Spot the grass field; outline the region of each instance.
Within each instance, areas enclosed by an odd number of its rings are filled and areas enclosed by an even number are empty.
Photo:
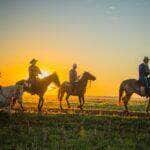
[[[0,115],[0,150],[10,149],[23,150],[52,150],[63,149],[72,150],[77,149],[94,150],[99,149],[106,150],[104,149],[124,150],[133,149],[146,150],[150,149],[150,122],[149,118],[128,117],[108,116],[101,116],[77,114],[56,114],[38,115],[34,112],[32,112],[33,107],[35,110],[35,103],[31,102],[29,100],[24,103],[26,109],[30,109],[30,111],[23,114],[21,113],[15,113],[10,116],[8,114],[1,112]],[[91,97],[86,100],[85,108],[93,109],[116,110],[121,110],[124,108],[116,106],[117,99],[104,97],[100,98]],[[134,111],[144,111],[145,103],[143,100],[134,99],[130,104],[130,109]],[[46,101],[44,108],[44,112],[48,108],[58,108],[57,101]],[[75,103],[71,100],[72,107],[77,107],[77,100]]]
[[[84,108],[87,109],[93,109],[110,110],[124,110],[124,106],[119,106],[117,105],[118,101],[118,98],[116,97],[98,97],[88,96],[90,97],[86,97],[85,102]],[[147,105],[147,101],[143,98],[132,98],[128,106],[130,111],[135,111],[144,112]],[[52,96],[53,97],[46,97],[45,100],[46,98],[43,108],[46,109],[55,108],[59,108],[59,103],[57,99],[56,101],[56,97]],[[37,99],[33,97],[32,101],[30,98],[25,98],[24,105],[27,109],[27,110],[32,111],[32,109],[37,107],[38,100]],[[69,101],[71,105],[71,108],[77,108],[77,107],[79,104],[79,102],[77,98],[75,97],[70,97],[70,99]],[[63,100],[63,108],[67,108],[66,102],[67,101]]]

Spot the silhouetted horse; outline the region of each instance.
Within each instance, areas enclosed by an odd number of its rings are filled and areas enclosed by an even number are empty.
[[[134,79],[130,79],[123,81],[120,86],[119,93],[119,105],[121,102],[121,100],[124,102],[125,110],[128,111],[128,107],[127,106],[129,101],[131,97],[134,93],[144,97],[145,97],[148,95],[142,95],[141,92],[141,87],[142,85],[138,80]],[[147,104],[146,112],[150,111],[149,110],[150,102],[150,96],[147,97],[149,98],[148,106]],[[123,94],[125,91],[125,95],[123,98]]]
[[[79,98],[80,106],[79,106],[81,110],[84,104],[84,95],[86,91],[87,84],[89,80],[95,81],[96,79],[97,78],[88,72],[84,72],[81,78],[82,79],[78,79],[80,80],[78,81],[74,91],[73,92],[70,84],[70,83],[66,81],[62,83],[62,85],[60,87],[58,94],[58,98],[60,102],[60,109],[64,109],[62,107],[61,101],[62,102],[63,97],[66,92],[67,96],[66,94],[66,101],[69,109],[70,107],[70,105],[68,99],[71,96],[69,95],[78,96]]]
[[[8,107],[9,114],[10,113],[12,108],[15,104],[17,101],[19,104],[21,109],[23,110],[22,102],[23,88],[23,84],[22,86],[18,85],[11,85],[13,86],[1,87],[0,88],[0,109],[4,107]]]
[[[37,94],[39,96],[38,111],[40,112],[42,108],[44,100],[44,95],[47,90],[48,86],[53,82],[59,87],[60,86],[60,82],[57,74],[55,73],[52,74],[42,79],[39,79],[36,84],[36,88],[33,88],[35,89],[31,91],[31,88],[27,87],[29,86],[24,86],[24,92],[27,92],[31,94]],[[20,80],[22,81],[18,81],[16,84],[25,85],[25,83],[29,82],[25,80]]]

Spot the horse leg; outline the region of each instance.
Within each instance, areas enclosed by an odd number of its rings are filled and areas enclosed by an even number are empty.
[[[84,106],[85,100],[83,95],[82,98],[82,108]]]
[[[82,111],[82,100],[81,102],[82,99],[80,95],[79,97],[79,102],[81,104],[77,107],[80,108]]]
[[[59,101],[60,105],[60,109],[63,110],[62,104],[62,100],[64,96],[65,92],[61,92],[60,95]]]
[[[130,99],[132,95],[133,94],[127,93],[126,94],[122,99],[124,103],[125,111],[129,112],[128,111],[128,107],[127,106]]]
[[[149,97],[148,104],[146,110],[147,114],[149,111],[150,103],[150,99]]]
[[[43,105],[44,100],[43,97],[44,96],[40,96],[38,106],[38,110],[40,113]]]
[[[70,108],[70,104],[68,100],[70,95],[68,93],[66,97],[66,103],[67,101],[68,108]]]

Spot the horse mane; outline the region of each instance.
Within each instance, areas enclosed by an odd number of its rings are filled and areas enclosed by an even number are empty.
[[[80,78],[79,77],[79,81],[82,80],[85,75],[86,74],[90,72],[84,71]]]

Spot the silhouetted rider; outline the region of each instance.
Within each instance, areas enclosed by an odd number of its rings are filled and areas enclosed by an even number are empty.
[[[143,63],[139,65],[139,80],[143,85],[146,89],[147,90],[145,90],[147,94],[149,87],[149,77],[148,76],[150,75],[150,71],[149,66],[148,64],[150,59],[148,57],[144,57],[143,62]]]
[[[36,66],[36,64],[38,60],[34,59],[33,58],[30,62],[31,65],[29,67],[29,83],[30,83],[32,88],[36,86],[36,82],[38,79],[38,75],[42,73],[41,72],[39,68],[39,67]]]
[[[77,71],[76,72],[77,66],[78,65],[74,63],[71,70],[69,72],[69,80],[71,84],[72,88],[73,93],[75,90],[75,86],[78,80]]]

